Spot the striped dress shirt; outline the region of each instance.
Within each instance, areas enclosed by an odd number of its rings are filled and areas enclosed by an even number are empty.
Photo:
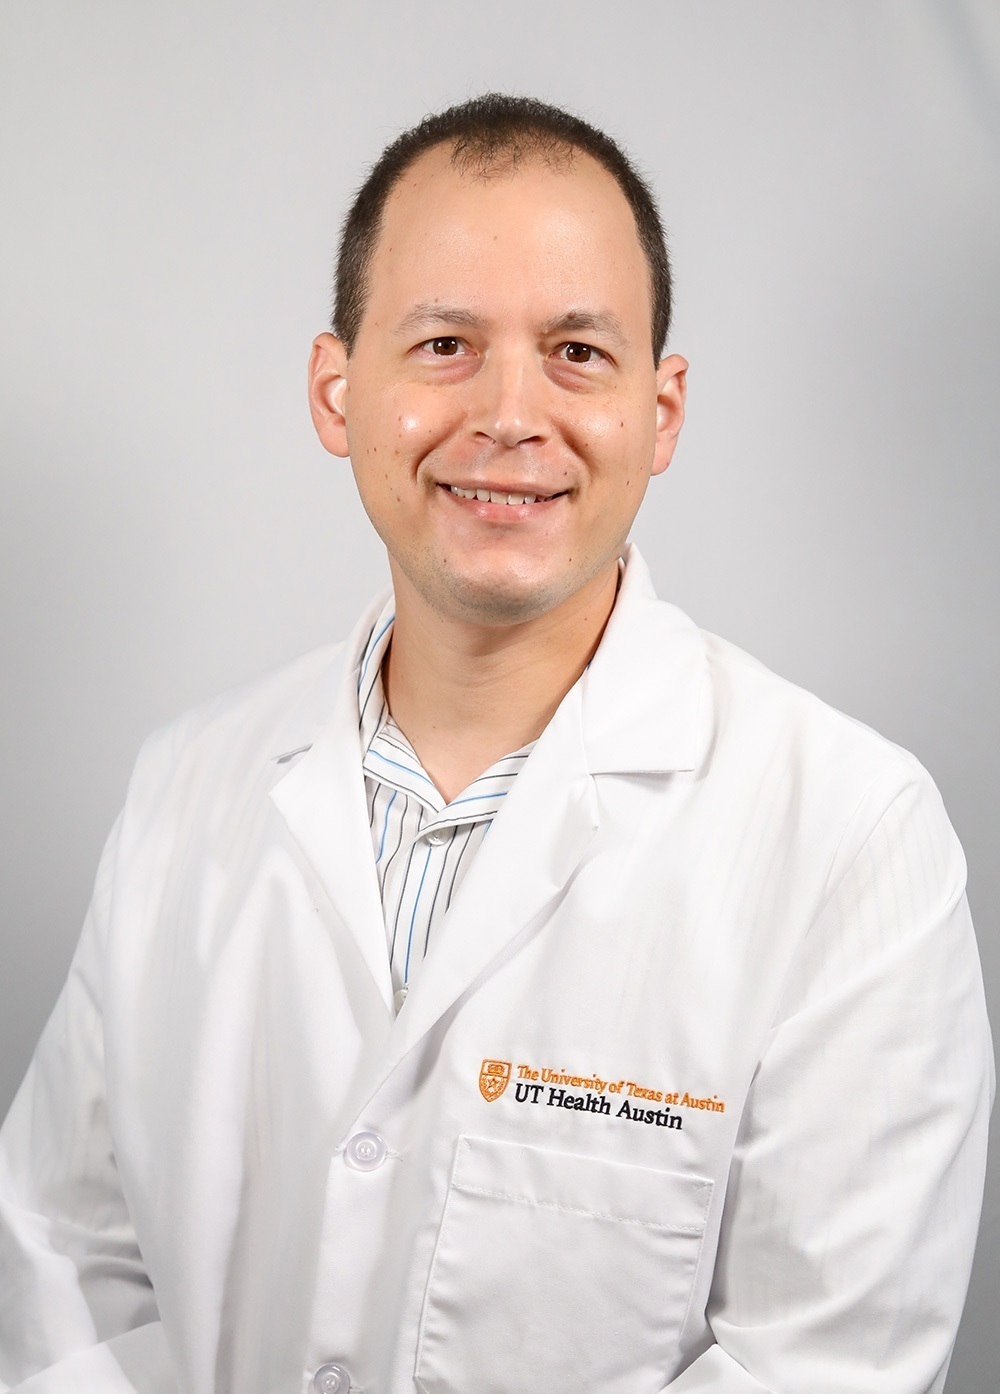
[[[381,677],[382,664],[390,644],[395,606],[391,598],[373,627],[360,664],[358,686],[360,741],[374,854],[382,900],[395,1001],[399,1009],[442,920],[534,742],[496,762],[450,802],[445,801],[389,713]]]

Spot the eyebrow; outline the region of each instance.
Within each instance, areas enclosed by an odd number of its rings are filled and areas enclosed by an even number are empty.
[[[621,320],[609,311],[572,310],[549,321],[541,327],[543,336],[548,337],[558,334],[570,334],[589,331],[605,337],[623,346],[628,344],[629,338]],[[402,335],[414,330],[442,326],[448,327],[483,328],[487,322],[483,317],[466,307],[444,305],[434,302],[421,302],[413,307],[397,324],[396,332]]]
[[[414,306],[397,324],[396,333],[404,334],[410,331],[440,325],[473,328],[482,328],[485,322],[481,316],[466,308],[444,305],[433,302],[422,302]]]
[[[625,329],[619,318],[610,311],[572,311],[549,322],[542,328],[546,336],[564,333],[569,334],[582,331],[590,331],[614,341],[623,346],[628,344],[629,340]]]

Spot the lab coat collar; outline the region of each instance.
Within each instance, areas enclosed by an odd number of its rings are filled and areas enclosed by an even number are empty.
[[[706,749],[710,726],[707,656],[701,634],[681,611],[657,601],[648,570],[636,548],[629,546],[619,596],[600,645],[586,673],[564,699],[526,763],[466,877],[383,1055],[383,1077],[518,935],[527,933],[574,873],[599,826],[598,801],[592,776],[635,773],[666,774],[697,769]],[[271,754],[277,778],[270,795],[325,889],[370,973],[388,1017],[393,1015],[392,988],[381,903],[370,839],[358,727],[357,669],[373,624],[387,599],[384,593],[366,610],[344,650],[338,679],[327,673],[299,703]]]
[[[629,543],[624,552],[625,565],[618,598],[597,652],[579,683],[585,756],[591,774],[691,771],[699,767],[707,749],[712,717],[708,664],[703,634],[679,608],[657,599],[650,572],[636,545]],[[344,648],[344,663],[332,665],[289,715],[270,751],[279,775],[305,755],[343,701],[344,723],[356,700],[356,672],[375,621],[392,595],[386,589],[366,608]]]
[[[629,544],[624,553],[626,564],[617,601],[596,654],[581,680],[583,738],[590,773],[668,773],[697,770],[706,754],[712,724],[707,649],[700,631],[681,610],[657,599],[648,568],[634,544]]]

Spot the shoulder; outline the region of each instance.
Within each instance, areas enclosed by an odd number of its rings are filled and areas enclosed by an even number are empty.
[[[699,631],[704,644],[717,723],[738,739],[754,740],[800,758],[847,760],[862,769],[891,772],[898,778],[922,772],[922,767],[914,755],[861,721],[841,711],[808,690],[783,677],[734,644],[707,631]]]
[[[375,597],[358,618],[350,634],[341,642],[321,646],[189,709],[148,736],[139,754],[132,786],[144,772],[155,774],[194,762],[222,773],[256,769],[262,761],[274,761],[308,746],[320,729],[328,722],[342,694],[348,670],[358,665],[375,623],[387,604],[388,591]]]
[[[642,559],[631,549],[619,598],[587,683],[593,694],[594,717],[587,711],[589,726],[598,727],[602,747],[614,747],[613,758],[629,753],[637,763],[648,746],[662,769],[689,770],[696,779],[707,779],[715,791],[753,796],[761,786],[779,784],[786,797],[793,798],[798,787],[813,790],[840,814],[872,783],[895,787],[927,777],[916,758],[892,741],[771,670],[736,645],[702,628],[678,607],[658,598]]]
[[[189,709],[152,734],[147,743],[174,747],[207,738],[226,742],[236,740],[280,741],[283,728],[294,730],[296,721],[304,723],[324,719],[335,700],[348,656],[348,643],[339,642],[314,649],[268,672],[225,691]]]
[[[163,801],[169,790],[190,792],[214,786],[235,792],[286,756],[308,745],[333,711],[352,653],[349,641],[317,648],[273,670],[196,705],[150,734],[140,749],[130,782],[128,803],[132,805]]]
[[[947,850],[959,876],[964,878],[964,863],[935,782],[916,756],[877,731],[774,672],[730,642],[703,632],[712,696],[714,732],[709,763],[724,781],[749,780],[759,820],[767,817],[767,810],[781,808],[787,837],[795,844],[832,838],[837,847],[830,873],[857,855],[881,825],[901,823],[924,831],[912,833]]]

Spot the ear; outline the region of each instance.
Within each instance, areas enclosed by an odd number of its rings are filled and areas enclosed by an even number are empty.
[[[666,470],[672,459],[685,413],[687,361],[681,355],[673,354],[662,359],[657,368],[656,431],[652,474],[659,474]]]
[[[344,458],[349,454],[346,425],[347,368],[348,357],[345,345],[331,333],[322,333],[313,341],[308,370],[308,384],[310,408],[314,426],[322,444],[330,453]]]

